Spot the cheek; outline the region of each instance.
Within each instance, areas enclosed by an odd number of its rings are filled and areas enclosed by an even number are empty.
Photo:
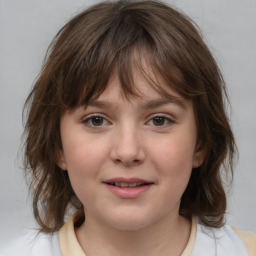
[[[76,194],[80,200],[84,205],[94,200],[94,195],[90,192],[94,189],[93,187],[95,183],[99,178],[99,174],[104,163],[107,149],[103,147],[101,143],[97,143],[97,139],[94,143],[89,144],[84,142],[80,140],[80,143],[74,143],[65,153],[67,169],[71,184]],[[86,195],[90,195],[89,197]]]
[[[76,136],[71,138],[66,138],[63,146],[64,150],[64,154],[68,171],[73,174],[82,175],[87,175],[91,172],[95,172],[103,162],[107,155],[108,150],[107,146],[110,143],[104,143],[103,139],[98,139],[82,136],[84,137]],[[66,148],[65,145],[69,145]]]
[[[166,200],[172,202],[171,198],[179,201],[186,188],[190,178],[193,166],[193,148],[185,144],[183,140],[178,140],[174,143],[165,143],[164,147],[160,147],[157,149],[158,153],[157,167],[159,171],[160,182],[165,185],[164,187],[165,191],[164,195]]]
[[[154,146],[154,151],[152,159],[154,159],[154,162],[161,166],[160,170],[162,170],[168,175],[176,175],[178,176],[185,172],[191,172],[193,166],[194,146],[195,144],[184,138],[179,138],[175,137],[177,138],[172,138],[168,141],[164,141]]]

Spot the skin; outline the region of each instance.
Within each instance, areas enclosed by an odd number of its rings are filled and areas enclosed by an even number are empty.
[[[60,126],[63,149],[60,153],[59,166],[68,172],[73,189],[84,206],[86,220],[84,224],[76,230],[78,240],[86,255],[149,255],[180,255],[187,244],[190,232],[191,222],[179,215],[180,199],[189,181],[192,169],[202,164],[204,154],[197,148],[197,130],[192,101],[180,97],[168,88],[169,94],[175,97],[173,101],[168,101],[156,92],[146,79],[136,73],[135,83],[140,93],[140,97],[131,97],[129,101],[122,96],[118,77],[114,76],[110,81],[107,88],[96,101],[86,107],[80,107],[73,111],[68,111],[62,116]],[[151,187],[136,198],[122,198],[110,191],[104,182],[117,177],[128,178],[138,178],[152,182]]]

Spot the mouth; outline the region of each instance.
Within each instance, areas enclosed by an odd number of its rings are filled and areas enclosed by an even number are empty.
[[[141,196],[149,191],[155,183],[147,180],[135,178],[116,178],[112,179],[106,180],[102,183],[105,184],[109,191],[118,197],[124,199],[130,199],[137,198]]]
[[[152,182],[147,180],[136,178],[113,178],[115,179],[110,179],[103,182],[104,183],[108,185],[117,187],[122,188],[134,188],[151,185],[155,183]]]
[[[136,182],[132,183],[118,182],[103,182],[109,185],[121,188],[133,188],[145,186],[153,184],[154,183],[149,183],[145,182],[147,183],[143,182],[144,183]]]

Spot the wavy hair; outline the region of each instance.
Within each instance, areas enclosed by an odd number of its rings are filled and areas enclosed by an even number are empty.
[[[43,67],[25,104],[26,117],[25,134],[24,167],[31,183],[30,187],[33,198],[33,209],[35,218],[41,227],[40,231],[50,233],[59,230],[64,222],[64,217],[70,209],[80,210],[78,224],[84,220],[83,206],[73,191],[67,172],[61,170],[56,164],[59,151],[62,147],[60,135],[60,118],[65,111],[87,104],[91,99],[96,98],[104,91],[113,72],[118,74],[123,92],[128,97],[136,94],[136,86],[133,81],[133,70],[135,66],[143,72],[142,59],[146,60],[152,71],[163,79],[169,87],[181,96],[192,100],[196,119],[198,140],[205,151],[205,158],[203,163],[200,167],[193,169],[189,183],[181,199],[180,210],[181,215],[187,217],[194,215],[205,225],[213,227],[222,227],[226,208],[226,196],[223,183],[222,173],[224,169],[232,173],[235,148],[234,138],[225,109],[226,95],[225,85],[217,64],[202,38],[197,26],[187,17],[179,11],[161,2],[150,1],[124,1],[102,2],[87,9],[75,16],[59,31],[49,47]],[[165,89],[160,84],[155,83],[155,87],[162,95],[168,95]],[[150,74],[144,74],[150,79]]]

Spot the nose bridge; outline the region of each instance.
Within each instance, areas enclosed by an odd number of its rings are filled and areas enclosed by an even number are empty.
[[[143,141],[141,137],[140,130],[137,124],[134,122],[127,120],[127,121],[122,123],[116,127],[113,140],[114,141],[111,154],[114,161],[119,162],[121,162],[126,165],[143,162],[145,157],[145,154],[143,146]]]

